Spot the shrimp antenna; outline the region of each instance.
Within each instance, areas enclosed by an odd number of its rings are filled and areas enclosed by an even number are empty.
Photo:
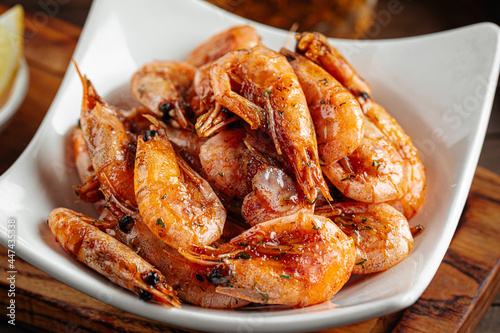
[[[84,77],[81,73],[75,59],[73,58],[72,57],[72,61],[79,76],[82,82],[84,81]]]
[[[291,27],[288,34],[287,38],[284,45],[284,48],[291,50],[292,50],[291,45],[292,47],[292,42],[294,38],[294,36],[297,31],[299,24],[296,22],[294,22]]]

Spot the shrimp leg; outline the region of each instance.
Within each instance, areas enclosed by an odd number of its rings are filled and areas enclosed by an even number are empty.
[[[109,279],[113,282],[139,295],[142,300],[152,300],[169,307],[180,307],[180,303],[174,290],[167,284],[164,275],[126,246],[100,230],[91,223],[94,219],[86,215],[77,213],[65,208],[58,208],[53,210],[49,216],[48,223],[52,233],[64,249],[78,260]]]

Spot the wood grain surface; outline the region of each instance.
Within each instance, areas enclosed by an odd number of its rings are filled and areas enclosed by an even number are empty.
[[[498,332],[499,312],[489,307],[499,290],[500,226],[500,177],[486,169],[478,168],[461,221],[445,258],[430,286],[413,306],[404,311],[349,326],[327,330],[322,332],[388,332],[392,330],[399,332],[458,332],[473,331],[487,310],[486,319],[490,318],[484,332]],[[168,327],[162,324],[129,314],[87,296],[59,282],[18,258],[16,264],[19,272],[16,283],[18,306],[16,332],[52,331],[57,332],[112,332],[116,331],[139,332],[161,331],[168,332],[185,332],[184,330]],[[56,93],[69,62],[80,33],[80,28],[56,19],[45,12],[30,11],[26,20],[26,56],[30,71],[30,84],[27,97],[10,123],[0,135],[0,174],[4,172],[17,158],[28,144],[42,120]],[[481,160],[493,168],[499,168],[498,139],[500,132],[498,112],[493,114]],[[1,247],[0,294],[0,304],[5,310],[8,285],[6,281],[6,249]],[[14,331],[3,320],[0,324],[0,332]],[[41,20],[39,13],[45,13],[47,20]],[[415,2],[406,6],[418,6]],[[490,144],[488,139],[498,140]],[[0,12],[6,9],[0,5]],[[498,299],[493,304],[500,304]]]

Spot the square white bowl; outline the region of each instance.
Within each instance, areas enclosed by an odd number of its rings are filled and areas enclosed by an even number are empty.
[[[500,29],[494,24],[484,23],[450,31],[412,38],[372,41],[331,40],[372,86],[374,98],[392,114],[413,139],[427,168],[427,192],[424,206],[410,224],[423,224],[427,230],[416,238],[413,250],[405,261],[384,273],[353,279],[329,302],[301,309],[268,306],[229,310],[206,309],[184,304],[181,309],[168,309],[155,304],[142,302],[135,295],[116,286],[67,255],[55,241],[46,224],[47,217],[53,208],[61,206],[96,215],[91,206],[75,202],[72,186],[78,183],[69,142],[70,129],[78,122],[82,95],[81,84],[73,66],[69,67],[56,98],[31,143],[11,168],[0,177],[0,243],[6,247],[14,239],[16,253],[25,260],[59,280],[97,299],[127,311],[174,326],[214,332],[228,331],[281,332],[309,331],[354,323],[402,309],[416,301],[431,281],[449,245],[465,203],[484,138],[499,72],[500,51]],[[249,22],[200,1],[150,0],[139,3],[131,0],[95,0],[79,41],[74,57],[80,68],[92,81],[100,95],[112,102],[125,97],[130,77],[140,65],[156,59],[182,60],[197,45],[212,35],[230,26]],[[251,22],[257,29],[267,46],[277,50],[285,43],[287,32]],[[10,224],[15,226],[15,236],[8,232]]]

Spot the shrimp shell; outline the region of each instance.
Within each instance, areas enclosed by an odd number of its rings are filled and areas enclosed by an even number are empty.
[[[371,96],[371,88],[366,82],[336,48],[329,44],[326,36],[316,32],[304,32],[296,36],[297,43],[296,48],[297,53],[302,54],[322,67],[331,74],[356,97],[363,95]]]
[[[316,198],[318,188],[329,199],[329,191],[320,169],[316,138],[314,127],[304,94],[296,76],[286,58],[278,53],[261,46],[257,46],[249,50],[235,51],[227,54],[213,63],[210,72],[210,82],[217,102],[242,118],[254,129],[260,128],[267,131],[274,143],[278,154],[282,154],[293,168],[299,184],[309,200],[313,202]]]
[[[131,80],[131,91],[133,96],[143,105],[149,109],[158,117],[162,117],[166,122],[168,119],[172,126],[187,129],[193,129],[193,125],[189,120],[189,102],[194,97],[193,84],[194,76],[197,68],[187,63],[172,61],[154,61],[143,66],[134,74]]]
[[[358,102],[353,95],[325,70],[308,59],[283,48],[280,53],[286,56],[295,72],[304,92],[315,128],[317,137],[319,157],[321,161],[328,165],[354,152],[363,138],[363,114]]]
[[[355,252],[353,240],[348,237],[328,218],[300,212],[293,215],[261,223],[255,226],[216,249],[208,247],[201,248],[179,249],[180,253],[192,262],[206,267],[207,275],[213,284],[218,284],[217,292],[264,304],[281,304],[302,307],[328,301],[348,281],[354,264]]]
[[[356,259],[352,274],[368,274],[387,270],[399,263],[407,257],[413,246],[413,237],[407,220],[404,215],[386,203],[374,204],[370,204],[355,202],[344,202],[316,208],[315,213],[329,218],[338,225],[345,234],[353,239],[356,247]]]
[[[201,66],[216,60],[228,52],[243,49],[249,49],[259,44],[261,39],[254,27],[247,25],[236,26],[221,32],[213,36],[201,44],[192,51],[187,58],[186,62],[197,67]]]
[[[79,72],[83,87],[83,96],[80,121],[85,141],[86,147],[102,191],[114,216],[121,216],[125,214],[137,216],[133,182],[133,176],[135,149],[134,144],[127,133],[114,108],[110,106],[102,100],[89,80]]]
[[[92,218],[83,214],[76,213],[66,208],[55,208],[49,216],[48,223],[51,231],[64,250],[89,267],[106,277],[113,282],[137,294],[143,299],[150,299],[169,307],[175,306],[180,308],[180,303],[175,291],[167,284],[164,275],[144,260],[129,248],[91,224]]]
[[[221,236],[226,216],[226,212],[220,201],[206,180],[199,176],[174,150],[164,130],[158,121],[151,117],[151,121],[155,122],[155,129],[138,138],[134,182],[136,197],[140,214],[143,220],[155,235],[174,248],[191,244],[204,245],[211,244]]]

